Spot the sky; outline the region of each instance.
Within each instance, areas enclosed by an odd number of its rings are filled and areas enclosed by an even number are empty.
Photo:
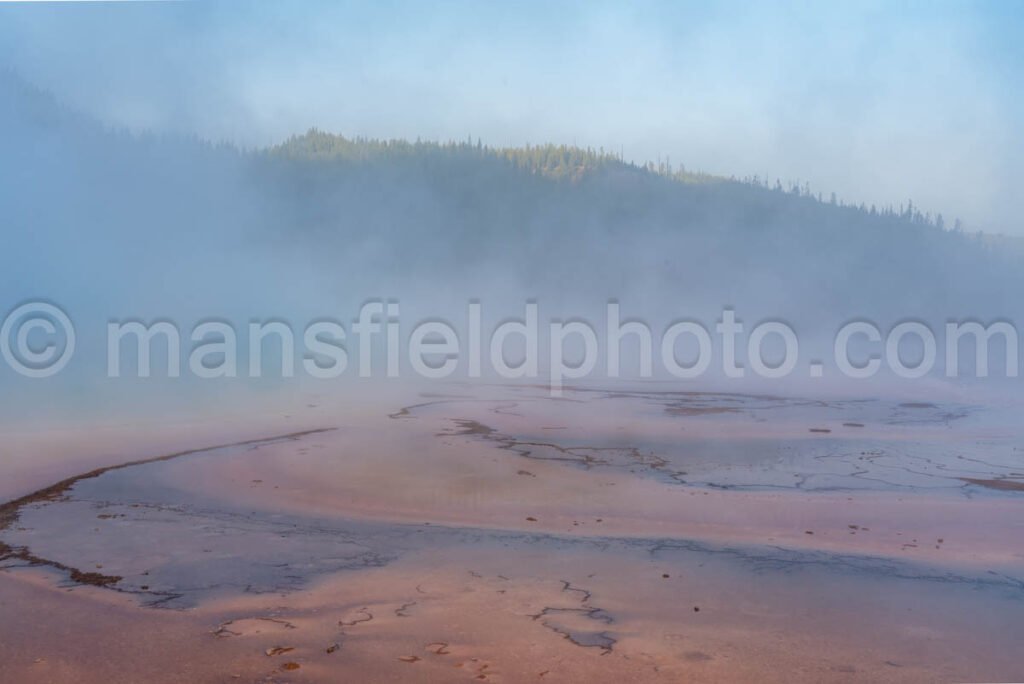
[[[271,144],[312,127],[351,136],[417,139],[477,139],[496,146],[557,142],[620,151],[631,161],[664,160],[714,174],[808,183],[812,189],[850,202],[893,206],[912,200],[921,210],[963,220],[966,229],[1023,235],[1024,122],[1024,3],[901,3],[457,2],[194,2],[0,3],[0,68],[7,68],[71,106],[116,127],[186,134],[253,147]]]

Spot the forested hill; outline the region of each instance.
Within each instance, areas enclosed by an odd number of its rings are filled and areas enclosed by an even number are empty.
[[[1012,316],[1023,284],[1020,251],[1005,248],[1006,242],[966,234],[908,205],[882,209],[847,205],[811,194],[806,187],[714,177],[659,164],[633,165],[608,152],[556,145],[493,149],[478,141],[447,143],[351,139],[314,130],[263,150],[249,151],[187,139],[112,131],[65,108],[9,75],[0,75],[0,125],[4,128],[1,196],[9,238],[1,260],[0,286],[19,293],[35,281],[76,296],[144,301],[151,292],[202,303],[203,298],[301,295],[300,284],[319,273],[353,298],[438,291],[437,297],[486,297],[491,290],[526,298],[597,301],[613,297],[671,311],[713,310],[726,305],[746,308],[750,315],[787,316],[794,320],[864,316]],[[116,267],[96,269],[97,254],[106,262],[123,256]],[[127,272],[138,279],[133,289],[122,286]]]
[[[534,146],[494,148],[484,145],[481,140],[443,143],[418,140],[414,142],[399,139],[385,140],[362,138],[352,139],[314,129],[302,135],[293,136],[283,143],[270,148],[269,153],[278,157],[296,160],[342,161],[365,163],[383,162],[390,163],[444,158],[478,162],[499,161],[517,169],[540,175],[550,179],[577,181],[587,174],[611,170],[645,171],[671,177],[682,182],[717,182],[725,179],[705,174],[691,173],[683,169],[674,170],[667,162],[640,167],[623,161],[621,157],[601,149],[580,148],[575,146],[548,144]]]
[[[484,163],[502,162],[508,167],[560,181],[578,182],[588,175],[613,172],[656,176],[687,184],[731,183],[825,201],[821,193],[813,194],[808,183],[773,181],[756,177],[740,179],[690,171],[684,166],[675,166],[669,161],[648,162],[642,165],[624,161],[623,157],[604,150],[550,143],[520,147],[490,147],[477,140],[439,142],[431,141],[394,139],[384,140],[360,137],[350,138],[312,128],[304,134],[292,136],[282,143],[268,148],[267,153],[274,157],[291,160],[372,164],[412,164],[427,165],[445,160]],[[946,220],[939,214],[924,213],[909,200],[904,205],[879,208],[861,203],[855,207],[868,213],[946,228]],[[827,203],[844,207],[848,205],[831,193]],[[957,231],[961,230],[958,219],[950,227]]]
[[[828,310],[836,315],[961,315],[984,316],[1005,306],[1020,280],[1019,255],[1000,247],[1002,243],[963,231],[912,206],[876,208],[821,198],[804,186],[716,177],[658,165],[634,165],[604,151],[554,145],[496,149],[473,141],[445,143],[351,139],[314,130],[263,152],[261,180],[278,207],[292,208],[286,230],[293,236],[307,236],[329,255],[347,249],[393,265],[404,274],[432,264],[471,272],[483,263],[485,272],[531,291],[617,296],[639,292],[660,302],[672,298],[692,304],[750,305],[796,317]]]

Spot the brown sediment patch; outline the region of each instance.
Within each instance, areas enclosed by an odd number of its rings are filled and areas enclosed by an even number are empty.
[[[128,468],[173,460],[181,457],[233,447],[255,446],[287,440],[296,440],[309,435],[331,431],[335,428],[319,428],[269,437],[246,440],[225,444],[185,450],[158,456],[99,468],[68,478],[19,498],[0,504],[0,533],[12,526],[19,520],[22,508],[32,504],[53,502],[61,499],[79,482],[99,477],[107,473]],[[77,584],[111,588],[124,578],[119,576],[83,571],[60,562],[34,555],[28,547],[13,547],[0,540],[0,560],[20,560],[31,566],[45,566],[67,573],[70,580]]]
[[[71,581],[78,584],[102,587],[111,587],[124,578],[120,576],[106,575],[94,572],[85,572],[59,562],[42,558],[31,553],[29,549],[25,547],[14,548],[0,541],[0,562],[8,560],[19,560],[31,566],[46,566],[67,573]]]
[[[712,656],[700,651],[688,651],[683,656],[686,661],[691,662],[704,662],[712,660]]]
[[[992,489],[1004,491],[1024,491],[1024,482],[1007,479],[990,479],[968,478],[958,478],[967,483]]]
[[[404,603],[398,608],[394,610],[395,616],[400,617],[410,617],[408,611],[412,608],[417,605],[418,602],[414,601]]]
[[[443,433],[444,435],[467,436],[473,435],[487,437],[495,434],[497,430],[476,420],[466,419],[453,419],[453,421],[460,429],[457,431],[447,433]]]

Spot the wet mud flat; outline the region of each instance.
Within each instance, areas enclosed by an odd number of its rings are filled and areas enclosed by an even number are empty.
[[[977,429],[971,417],[982,409],[892,402],[825,402],[762,396],[577,390],[556,401],[539,388],[477,388],[381,408],[378,420],[338,418],[319,430],[273,435],[99,469],[14,500],[0,508],[0,675],[22,681],[177,681],[181,657],[193,662],[191,681],[524,681],[936,681],[1021,679],[1024,661],[1013,646],[1024,624],[1024,565],[1019,492],[985,483],[1015,481],[1016,435]],[[83,633],[59,644],[46,636],[65,632],[69,621],[86,625],[98,644],[134,625],[118,647],[90,651]],[[716,459],[713,435],[725,435]]]
[[[438,400],[405,408],[394,417],[459,413],[465,417],[452,419],[451,435],[476,436],[531,459],[560,461],[590,468],[628,468],[631,472],[697,486],[738,489],[796,489],[816,491],[963,489],[966,483],[988,487],[988,479],[1007,482],[1006,490],[1023,477],[1021,435],[1010,434],[997,441],[979,438],[957,428],[985,410],[979,407],[912,402],[865,400],[817,400],[757,395],[678,392],[571,390],[563,400],[548,399],[520,388],[517,400],[466,407],[455,400]]]

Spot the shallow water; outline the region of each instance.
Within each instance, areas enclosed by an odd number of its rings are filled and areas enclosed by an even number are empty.
[[[0,573],[0,673],[12,680],[33,676],[59,681],[180,681],[180,657],[199,663],[189,680],[358,681],[542,681],[737,681],[936,681],[1021,679],[1024,661],[1014,648],[1024,621],[1024,518],[1016,482],[1024,482],[1021,438],[1011,416],[987,406],[886,400],[837,400],[630,390],[577,389],[553,399],[544,388],[459,386],[444,396],[374,396],[359,403],[302,399],[309,415],[266,420],[214,445],[140,455],[15,501],[0,511],[0,542],[7,548]],[[128,667],[123,657],[44,636],[70,613],[86,630],[65,638],[103,643],[130,626],[132,648],[149,655]],[[145,635],[162,635],[160,645],[133,643]],[[30,640],[24,630],[29,613],[37,635]]]

